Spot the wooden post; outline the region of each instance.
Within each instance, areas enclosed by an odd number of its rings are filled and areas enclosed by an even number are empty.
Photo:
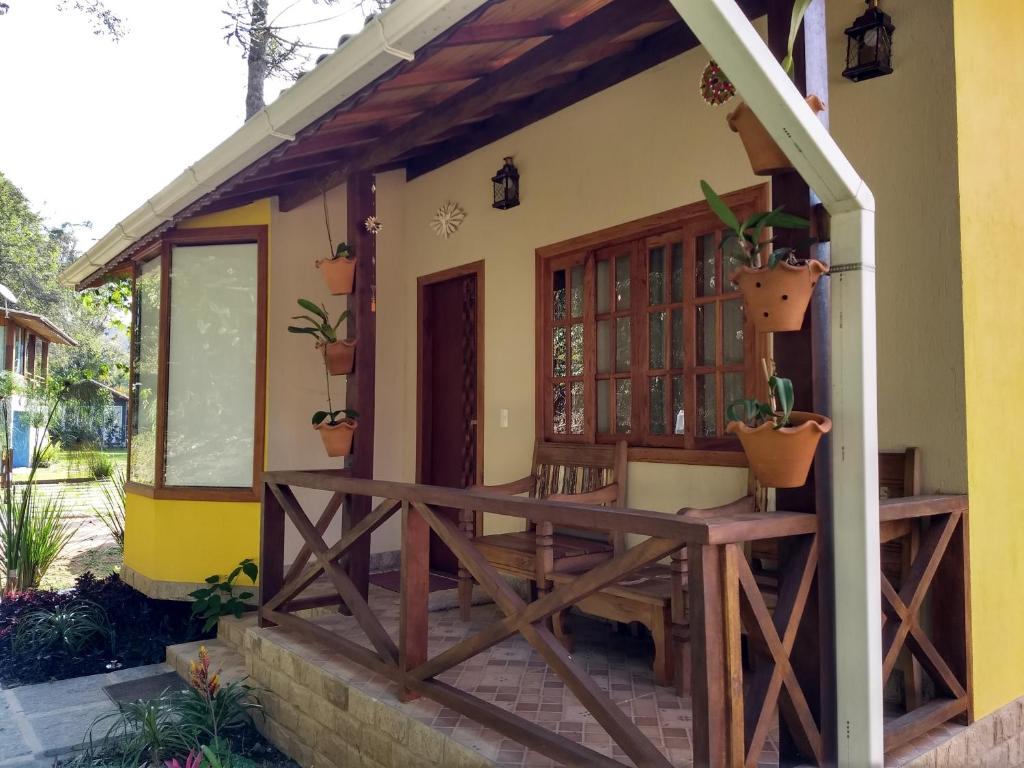
[[[354,292],[349,298],[348,334],[358,339],[358,354],[354,372],[346,380],[346,407],[357,410],[360,424],[354,433],[353,456],[347,461],[353,477],[372,479],[374,458],[376,325],[375,310],[376,268],[376,237],[365,229],[365,220],[376,213],[373,174],[357,173],[347,179],[347,241],[357,261]],[[364,598],[368,598],[370,547],[370,535],[366,536],[348,552],[348,575]],[[369,514],[372,499],[354,495],[346,508],[345,521],[352,526]]]
[[[43,341],[42,345],[41,360],[41,375],[44,381],[48,378],[48,358],[49,342]]]
[[[36,361],[35,347],[36,345],[36,338],[35,334],[29,334],[27,338],[26,353],[26,366],[25,371],[27,376],[34,378],[36,373],[35,367]]]
[[[822,541],[819,564],[818,601],[808,606],[808,615],[797,644],[808,652],[796,655],[794,667],[821,727],[826,760],[835,760],[835,670],[833,624],[834,596],[831,554],[833,537],[831,494],[831,440],[827,434],[819,445],[811,478],[803,488],[777,491],[777,509],[817,513]],[[830,316],[830,284],[827,278],[818,281],[803,328],[799,332],[774,334],[774,358],[781,374],[793,379],[797,408],[809,406],[817,413],[831,415],[831,384],[829,368],[831,351]],[[828,79],[825,13],[825,0],[814,0],[808,9],[794,51],[794,80],[802,93],[815,93],[828,105]],[[772,207],[784,206],[786,211],[810,219],[819,201],[798,173],[789,172],[772,176]],[[786,55],[793,0],[767,0],[769,47],[780,60]],[[780,765],[802,761],[785,726],[780,732]],[[828,242],[801,248],[798,256],[816,258],[829,265],[830,251]],[[781,244],[795,244],[806,237],[806,232],[776,232]],[[827,110],[819,118],[828,127]],[[787,555],[787,547],[780,548],[780,559]]]
[[[260,627],[273,626],[273,622],[266,621],[262,615],[262,608],[270,599],[280,591],[283,585],[284,567],[284,533],[285,511],[264,481],[262,492],[258,603],[260,613],[258,620]]]
[[[427,660],[427,648],[429,585],[429,551],[430,529],[421,513],[406,501],[402,505],[401,584],[399,655],[399,662],[403,675]],[[406,688],[402,693],[404,701],[418,697]]]

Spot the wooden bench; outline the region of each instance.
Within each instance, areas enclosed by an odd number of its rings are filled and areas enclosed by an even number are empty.
[[[525,531],[483,535],[478,528],[476,514],[463,511],[460,515],[460,528],[482,554],[499,572],[528,580],[534,593],[546,594],[550,590],[554,575],[585,571],[624,551],[624,536],[569,528],[554,529],[550,523],[530,524]],[[514,482],[498,485],[473,486],[472,490],[511,495],[527,494],[531,497],[590,504],[625,507],[627,469],[627,445],[623,440],[615,445],[587,446],[540,442],[535,445],[531,474]],[[468,621],[472,596],[473,577],[459,564],[459,603],[462,618]],[[555,635],[565,638],[560,622],[555,619]]]

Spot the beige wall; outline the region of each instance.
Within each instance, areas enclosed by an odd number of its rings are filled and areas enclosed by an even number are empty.
[[[895,74],[856,84],[841,78],[845,55],[844,27],[865,10],[863,0],[830,0],[828,6],[831,132],[874,193],[877,203],[877,321],[880,448],[922,447],[924,487],[927,492],[964,492],[967,487],[960,270],[960,241],[956,154],[956,113],[952,51],[952,7],[950,1],[901,3],[889,10],[895,22]]]

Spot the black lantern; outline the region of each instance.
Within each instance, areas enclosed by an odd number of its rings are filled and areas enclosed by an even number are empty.
[[[513,157],[504,157],[504,164],[492,179],[494,200],[493,207],[502,210],[506,210],[520,205],[519,188],[519,173],[513,162]]]
[[[892,73],[892,39],[895,28],[889,15],[880,10],[877,6],[878,0],[864,0],[869,6],[867,11],[844,31],[848,38],[847,65],[842,74],[848,79],[857,82]]]

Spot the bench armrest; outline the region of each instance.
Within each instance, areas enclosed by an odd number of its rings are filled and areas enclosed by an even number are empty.
[[[606,504],[616,501],[619,495],[619,487],[617,483],[611,483],[592,491],[584,493],[564,494],[552,494],[547,497],[547,501],[565,502],[581,504],[598,505]]]
[[[472,492],[491,493],[509,495],[519,495],[525,493],[530,493],[535,490],[537,481],[535,476],[531,475],[508,483],[493,485],[484,485],[482,484],[470,486],[466,489]]]

